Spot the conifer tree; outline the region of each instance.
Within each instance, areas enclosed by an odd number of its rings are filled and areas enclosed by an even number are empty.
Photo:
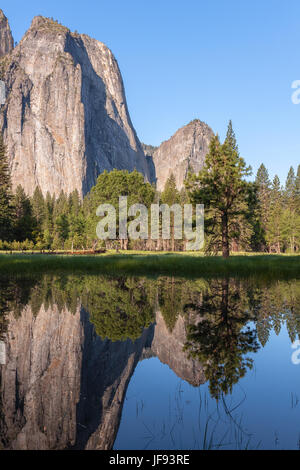
[[[300,222],[299,215],[297,212],[297,199],[296,192],[297,194],[296,183],[296,176],[293,167],[290,167],[286,181],[284,195],[284,208],[282,218],[282,228],[283,240],[285,244],[284,248],[288,250],[293,253],[295,251],[297,243],[296,241],[298,237],[297,237],[300,227]]]
[[[269,249],[269,251],[275,251],[279,254],[281,252],[282,232],[282,192],[279,178],[276,174],[273,180],[271,189],[270,208],[270,212],[267,227],[267,238]]]
[[[295,188],[296,178],[294,170],[295,169],[291,166],[288,173],[285,185],[284,197],[286,205],[290,205],[294,206],[295,198]]]
[[[166,204],[170,207],[175,204],[179,204],[181,200],[180,194],[178,190],[176,185],[176,181],[175,177],[173,173],[171,173],[167,180],[165,184],[164,190],[161,195],[161,200],[162,204]],[[175,251],[175,245],[174,232],[175,228],[174,219],[174,214],[172,211],[170,214],[170,221],[171,243],[171,247],[172,251]]]
[[[300,214],[300,165],[299,165],[297,170],[297,174],[295,178],[295,192],[296,208],[298,213]]]
[[[14,201],[14,239],[17,241],[32,240],[34,230],[36,226],[36,222],[33,216],[32,212],[32,208],[30,200],[26,195],[24,190],[21,185],[18,185],[16,192],[13,199]]]
[[[257,172],[255,181],[257,189],[258,205],[258,212],[262,230],[261,237],[261,248],[266,248],[266,243],[265,236],[267,228],[270,206],[271,183],[270,181],[268,172],[264,164],[261,164]]]
[[[12,237],[12,229],[13,211],[12,202],[11,183],[9,166],[5,148],[2,135],[0,133],[0,240],[10,240]]]
[[[45,217],[45,202],[43,194],[40,188],[36,186],[36,188],[31,199],[32,208],[33,212],[33,215],[37,221],[37,222],[41,228],[42,225]]]
[[[213,241],[210,243],[217,243],[220,247],[224,258],[229,257],[230,241],[237,238],[240,234],[242,229],[242,224],[246,223],[247,215],[249,208],[249,197],[250,189],[249,184],[245,179],[251,172],[251,168],[246,166],[244,159],[240,157],[231,122],[229,124],[226,139],[221,145],[218,135],[212,138],[208,154],[203,168],[198,175],[191,175],[187,183],[190,198],[192,202],[204,204],[206,213],[205,218],[205,222]]]

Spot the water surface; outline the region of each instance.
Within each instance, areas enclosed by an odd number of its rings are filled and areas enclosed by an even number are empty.
[[[191,280],[163,277],[155,279],[94,276],[44,276],[38,278],[0,278],[0,285],[0,438],[2,448],[13,449],[260,449],[298,449],[300,445],[300,363],[300,346],[297,342],[300,330],[300,281],[263,281],[231,279],[197,279]]]

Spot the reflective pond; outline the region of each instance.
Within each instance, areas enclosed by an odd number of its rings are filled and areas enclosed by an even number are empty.
[[[6,449],[255,449],[300,449],[300,281],[256,281],[252,279],[185,279],[162,277],[154,279],[142,278],[114,278],[99,276],[44,275],[38,278],[0,278],[0,447]]]

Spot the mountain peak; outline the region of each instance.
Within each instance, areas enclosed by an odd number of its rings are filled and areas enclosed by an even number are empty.
[[[45,31],[58,33],[60,32],[64,32],[66,33],[71,31],[66,27],[60,23],[52,18],[51,18],[46,17],[38,15],[40,16],[35,16],[32,21],[30,26],[29,31]]]
[[[156,171],[157,189],[163,191],[165,184],[171,173],[173,173],[176,179],[177,188],[180,189],[184,186],[184,180],[189,170],[192,169],[198,173],[203,166],[206,155],[208,151],[210,140],[214,134],[211,128],[204,122],[198,119],[194,119],[176,131],[176,133],[169,139],[163,142],[157,150],[153,154],[153,159]]]

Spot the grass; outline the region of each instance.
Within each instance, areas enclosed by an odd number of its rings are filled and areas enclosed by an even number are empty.
[[[300,256],[274,255],[235,255],[226,260],[219,256],[209,257],[194,253],[166,253],[162,254],[139,252],[132,253],[122,252],[114,255],[110,252],[103,255],[85,256],[77,256],[30,254],[0,254],[0,275],[16,274],[63,273],[125,275],[173,276],[186,277],[261,277],[269,279],[284,279],[288,278],[300,279]]]

